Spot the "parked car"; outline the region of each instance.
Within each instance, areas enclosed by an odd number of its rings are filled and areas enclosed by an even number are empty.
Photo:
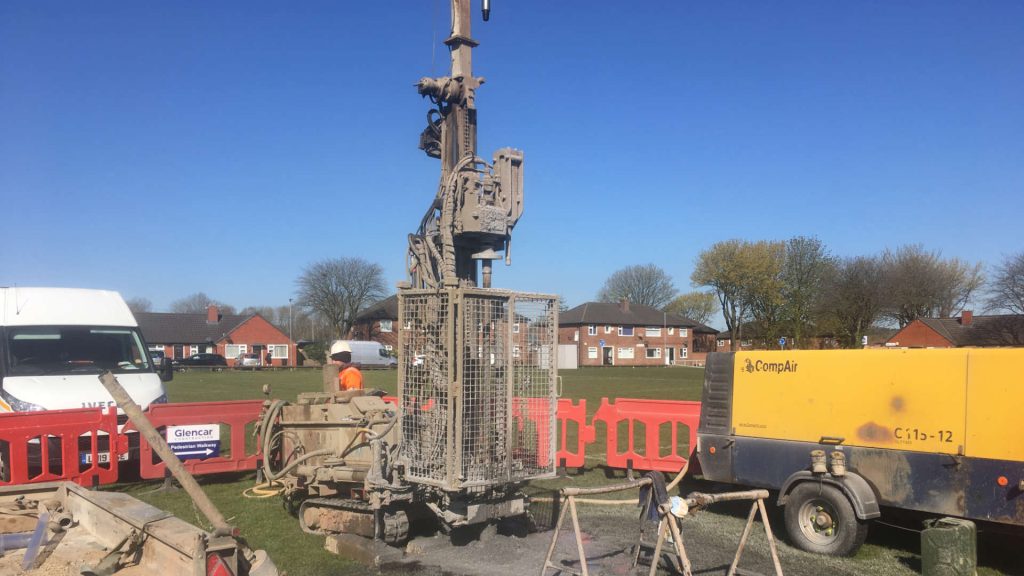
[[[234,368],[240,368],[255,369],[261,366],[261,359],[259,353],[246,353],[245,354],[241,354],[235,359]]]
[[[207,353],[198,353],[185,358],[182,358],[175,361],[176,365],[182,369],[189,367],[196,366],[211,367],[215,370],[220,370],[227,366],[226,360],[221,354]]]

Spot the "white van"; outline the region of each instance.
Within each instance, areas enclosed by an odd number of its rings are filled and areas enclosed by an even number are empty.
[[[15,288],[0,288],[0,413],[112,406],[116,404],[97,377],[109,369],[129,394],[144,409],[154,403],[167,402],[163,383],[172,377],[169,363],[155,367],[132,313],[119,294],[113,291],[59,288]],[[126,417],[119,411],[119,424],[125,424]]]
[[[373,341],[341,340],[334,340],[329,349],[330,353],[345,350],[352,352],[352,362],[363,368],[397,368],[397,361],[381,343]]]

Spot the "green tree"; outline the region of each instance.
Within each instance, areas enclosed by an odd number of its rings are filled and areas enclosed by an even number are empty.
[[[737,239],[732,239],[716,243],[699,254],[690,280],[694,287],[709,288],[718,300],[726,326],[732,336],[732,349],[736,350],[743,337],[743,326],[751,317],[749,290],[757,273],[753,271],[760,266],[753,260],[755,250],[751,250],[752,243]]]
[[[880,259],[876,257],[855,257],[837,261],[823,280],[823,291],[829,295],[821,301],[820,308],[824,321],[834,328],[841,344],[847,348],[855,348],[861,346],[861,338],[874,323],[882,316],[886,303],[886,288],[883,281],[884,271]]]
[[[707,324],[711,317],[719,310],[719,305],[718,301],[713,293],[707,292],[693,291],[678,296],[674,299],[665,307],[664,311],[686,317],[702,324]]]
[[[792,336],[794,348],[804,344],[804,340],[815,327],[822,300],[825,296],[824,285],[836,265],[836,260],[818,238],[798,236],[786,242],[784,260],[781,273],[783,308],[782,315],[786,335]]]
[[[672,278],[661,268],[653,264],[628,266],[615,272],[608,278],[598,294],[597,299],[602,302],[618,302],[625,299],[632,303],[648,306],[660,309],[670,302],[677,292],[673,284]]]
[[[786,303],[784,289],[783,271],[786,254],[786,243],[777,241],[746,242],[742,253],[745,269],[743,296],[747,301],[752,321],[756,324],[762,337],[769,343],[774,342],[783,334],[786,315]]]

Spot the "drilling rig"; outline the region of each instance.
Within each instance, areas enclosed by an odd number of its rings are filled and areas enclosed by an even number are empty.
[[[398,544],[408,537],[410,519],[431,518],[444,530],[525,515],[528,502],[521,489],[528,480],[554,477],[558,304],[556,296],[491,288],[493,260],[503,259],[510,265],[511,232],[523,211],[523,152],[508,147],[496,151],[490,164],[477,156],[476,92],[485,80],[473,75],[470,0],[451,0],[451,34],[445,41],[451,56],[450,76],[421,79],[415,86],[431,104],[418,147],[441,162],[441,174],[434,197],[414,234],[409,235],[407,259],[408,280],[398,285],[398,398],[396,404],[364,391],[301,394],[297,402],[268,401],[259,426],[266,478],[284,484],[286,497],[297,503],[301,526],[311,533],[354,533]],[[490,0],[483,0],[483,20],[490,18]]]

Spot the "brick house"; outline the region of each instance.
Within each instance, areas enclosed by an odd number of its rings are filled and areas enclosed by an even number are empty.
[[[887,340],[886,346],[894,346],[916,348],[989,347],[1024,346],[1024,315],[975,315],[970,311],[964,311],[959,318],[923,318],[913,321]]]
[[[587,302],[563,313],[559,317],[558,344],[576,344],[579,366],[606,366],[704,365],[707,353],[715,350],[717,330],[685,317],[660,311],[651,307],[626,303]]]
[[[398,342],[397,326],[398,316],[398,304],[397,295],[393,295],[376,303],[360,313],[353,324],[350,334],[351,338],[357,340],[366,340],[380,342],[388,351],[396,351]]]
[[[259,353],[261,365],[265,365],[267,350],[271,351],[273,366],[284,366],[295,365],[296,345],[285,334],[260,315],[221,315],[216,305],[210,305],[206,314],[152,313],[135,313],[141,331],[151,351],[162,351],[167,358],[178,359],[201,353],[216,353],[226,357],[229,366],[233,366],[236,358],[243,353]]]

